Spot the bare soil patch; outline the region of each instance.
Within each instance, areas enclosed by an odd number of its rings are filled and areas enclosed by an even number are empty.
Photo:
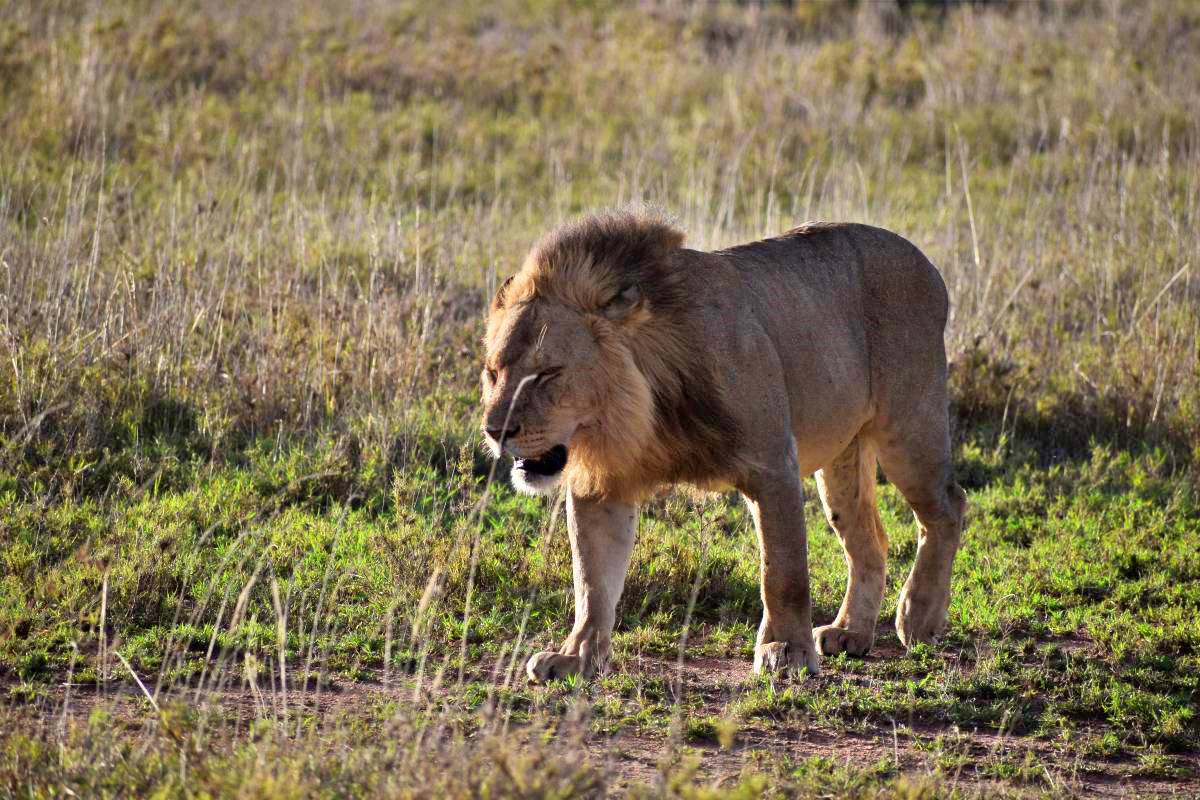
[[[1045,738],[917,723],[850,731],[826,725],[818,718],[740,720],[727,747],[708,738],[690,738],[682,724],[670,725],[666,733],[626,726],[614,733],[589,732],[583,740],[590,759],[604,766],[616,790],[661,783],[667,769],[687,760],[698,783],[716,788],[734,784],[745,771],[780,762],[800,764],[816,757],[837,766],[924,775],[937,774],[945,783],[974,794],[998,787],[1093,797],[1200,796],[1200,751],[1171,754],[1175,774],[1171,777],[1139,775],[1139,765],[1127,759],[1065,760],[1059,747]],[[385,684],[377,674],[368,680],[337,682],[327,686],[290,687],[287,696],[287,718],[311,717],[318,726],[369,716],[382,707],[412,708],[415,701],[450,707],[463,703],[454,682],[434,689],[427,685],[416,693],[413,675],[394,676]],[[690,700],[687,715],[723,718],[731,714],[731,704],[754,685],[750,665],[744,658],[701,657],[682,661],[668,657],[640,656],[625,662],[624,668],[648,678],[663,678]],[[283,693],[242,684],[200,693],[180,688],[158,697],[160,708],[182,703],[212,712],[234,726],[247,726],[262,718],[283,718]],[[101,705],[127,728],[152,722],[156,715],[140,689],[132,684],[114,683],[106,687],[73,685],[65,714],[82,719]],[[48,724],[63,716],[66,687],[60,685],[43,698],[35,717]],[[871,659],[892,656],[886,643]]]

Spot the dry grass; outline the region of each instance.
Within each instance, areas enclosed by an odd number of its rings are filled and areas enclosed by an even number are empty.
[[[350,12],[304,3],[278,8],[191,6],[24,7],[5,9],[3,148],[0,200],[5,391],[0,414],[7,452],[49,488],[80,472],[94,492],[106,486],[103,455],[162,433],[219,458],[253,437],[302,435],[325,427],[355,434],[378,453],[405,435],[405,417],[431,395],[472,391],[479,309],[496,275],[507,273],[535,233],[580,209],[644,199],[677,213],[695,246],[715,246],[778,231],[807,218],[856,219],[895,228],[922,246],[945,273],[954,301],[949,344],[963,366],[957,399],[973,422],[999,423],[1069,429],[1076,443],[1095,435],[1170,441],[1187,461],[1198,433],[1198,164],[1195,8],[1160,2],[1134,14],[1115,4],[1054,11],[973,9],[900,19],[899,30],[833,9],[817,31],[810,12],[656,9],[556,13],[552,23],[518,10],[428,12],[366,2]]]

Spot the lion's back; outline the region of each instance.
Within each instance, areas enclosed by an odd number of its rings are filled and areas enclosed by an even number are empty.
[[[806,222],[777,236],[728,248],[718,252],[736,265],[748,281],[762,280],[801,284],[821,304],[853,305],[881,323],[932,324],[939,332],[944,328],[948,311],[948,294],[941,274],[920,249],[900,235],[885,229],[860,223],[844,222]]]

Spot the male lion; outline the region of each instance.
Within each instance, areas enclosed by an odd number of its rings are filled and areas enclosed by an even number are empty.
[[[952,564],[962,532],[966,495],[952,478],[943,333],[948,307],[947,291],[937,270],[915,246],[891,232],[860,224],[807,224],[775,238],[708,253],[682,248],[682,233],[647,213],[613,212],[584,217],[549,234],[532,249],[520,271],[502,284],[490,306],[483,376],[484,431],[492,451],[515,457],[511,480],[520,491],[546,493],[565,480],[577,620],[559,651],[537,653],[526,666],[532,681],[592,673],[604,666],[635,535],[638,502],[661,486],[678,482],[739,489],[752,512],[760,542],[763,614],[755,648],[755,671],[819,671],[817,652],[863,654],[872,646],[885,585],[887,539],[875,504],[876,460],[912,506],[919,528],[916,561],[899,597],[895,626],[904,645],[933,641],[946,625]],[[802,478],[814,472],[828,521],[842,540],[850,573],[845,598],[833,623],[812,630]]]

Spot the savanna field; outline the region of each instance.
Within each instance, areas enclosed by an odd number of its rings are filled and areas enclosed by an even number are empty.
[[[707,4],[576,2],[446,2],[0,2],[0,797],[55,797],[1016,797],[1200,795],[1200,2],[1136,2]],[[811,219],[861,221],[898,231],[941,269],[952,299],[947,332],[957,475],[972,503],[954,574],[949,631],[938,644],[904,651],[892,626],[897,592],[916,552],[913,514],[881,473],[879,491],[890,541],[888,587],[875,649],[865,658],[832,657],[810,680],[761,679],[750,672],[760,608],[757,546],[749,514],[736,494],[665,493],[645,506],[606,675],[531,687],[522,669],[531,652],[557,646],[572,624],[571,564],[561,503],[516,495],[481,444],[478,409],[484,313],[494,290],[543,231],[589,210],[644,203],[667,212],[701,250],[769,236]],[[846,583],[846,563],[808,480],[805,488],[816,624],[834,617]]]

